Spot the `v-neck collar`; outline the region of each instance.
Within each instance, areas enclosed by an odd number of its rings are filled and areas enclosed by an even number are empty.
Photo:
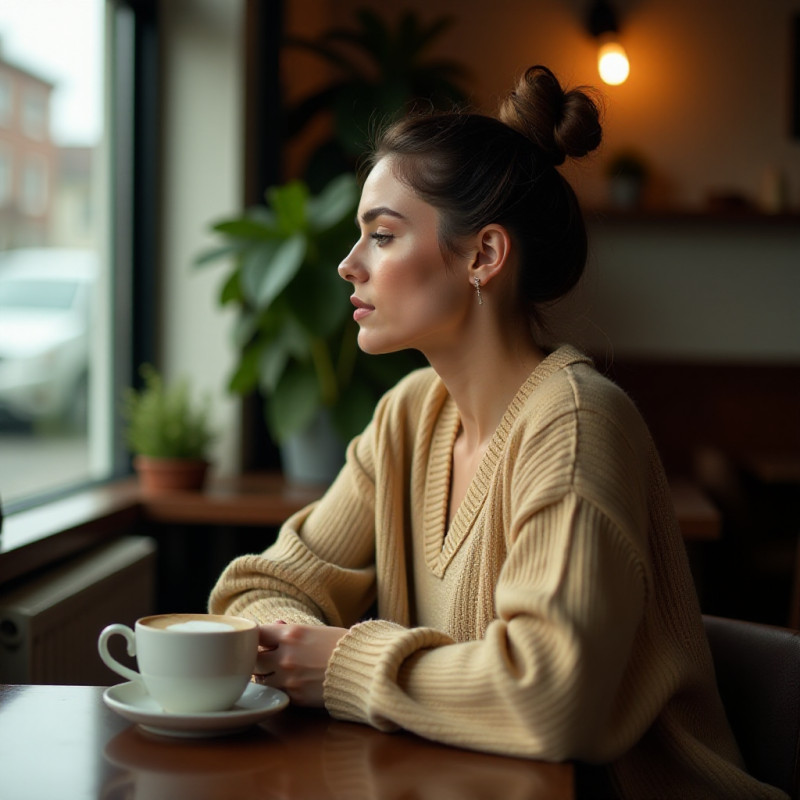
[[[448,394],[435,425],[425,485],[423,524],[425,531],[424,552],[427,565],[437,577],[442,577],[448,565],[469,533],[481,508],[485,502],[492,477],[503,453],[508,436],[520,411],[536,388],[555,372],[571,364],[582,362],[591,363],[590,359],[571,346],[562,346],[541,361],[521,386],[507,408],[501,421],[491,439],[448,530],[447,525],[452,468],[453,449],[460,425],[460,416],[453,400]]]

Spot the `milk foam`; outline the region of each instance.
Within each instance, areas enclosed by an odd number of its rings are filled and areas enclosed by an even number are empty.
[[[219,632],[236,630],[236,628],[228,624],[216,621],[190,620],[169,625],[167,629],[171,631],[200,632],[200,633],[209,632]]]

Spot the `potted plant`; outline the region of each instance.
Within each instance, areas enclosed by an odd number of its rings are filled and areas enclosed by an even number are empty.
[[[318,191],[334,176],[353,169],[357,158],[363,154],[376,121],[384,123],[407,111],[419,100],[427,107],[450,109],[465,102],[467,96],[462,86],[469,78],[469,71],[455,60],[431,57],[431,47],[455,24],[455,16],[442,16],[425,23],[413,10],[401,13],[394,24],[385,21],[373,10],[361,9],[356,12],[354,26],[330,28],[317,39],[290,37],[284,41],[288,47],[303,50],[321,59],[333,70],[329,82],[287,110],[287,132],[290,139],[299,136],[310,122],[322,114],[332,117],[331,135],[316,148],[307,164],[304,177],[313,191]]]
[[[152,365],[143,365],[140,370],[144,385],[138,390],[129,387],[123,398],[123,413],[127,423],[126,432],[127,443],[134,455],[134,467],[138,473],[143,490],[149,494],[177,491],[199,490],[203,487],[208,467],[209,449],[214,437],[209,421],[210,403],[208,398],[198,402],[192,399],[188,379],[183,379],[168,387]]]
[[[634,151],[626,150],[619,152],[611,158],[607,166],[607,174],[609,179],[610,201],[614,207],[628,210],[636,208],[641,205],[643,191],[648,175],[648,170],[644,158]]]
[[[352,173],[345,173],[333,179],[320,194],[313,196],[304,181],[293,181],[266,191],[266,206],[253,207],[239,216],[214,223],[211,228],[223,243],[199,255],[196,264],[225,260],[229,268],[218,298],[221,305],[237,308],[233,340],[240,357],[228,386],[231,391],[245,396],[257,391],[263,399],[266,428],[281,451],[284,473],[292,482],[323,483],[333,479],[343,460],[345,443],[368,423],[378,396],[420,361],[407,352],[370,358],[357,347],[357,327],[353,319],[349,285],[338,276],[337,267],[357,236],[353,223],[358,203],[358,185]]]

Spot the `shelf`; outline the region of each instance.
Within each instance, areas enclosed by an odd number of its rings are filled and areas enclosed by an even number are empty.
[[[148,524],[174,525],[233,526],[239,527],[262,526],[277,527],[292,514],[320,497],[325,489],[321,486],[293,486],[276,473],[263,473],[211,480],[204,492],[182,492],[161,496],[143,495],[135,478],[131,478],[81,492],[67,499],[9,516],[0,535],[0,585],[80,552],[97,543],[130,531],[146,532]],[[673,479],[671,489],[678,519],[685,541],[712,541],[719,538],[721,522],[719,512],[697,487],[680,479]]]
[[[703,224],[712,223],[757,226],[797,226],[800,230],[800,211],[793,211],[771,214],[750,210],[712,210],[708,211],[683,209],[643,209],[625,210],[609,208],[590,208],[585,210],[586,223],[599,225],[624,223],[639,224],[669,224],[678,223]]]

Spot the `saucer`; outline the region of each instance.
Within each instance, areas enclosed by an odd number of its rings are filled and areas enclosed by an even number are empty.
[[[274,688],[253,683],[249,683],[243,694],[232,708],[225,711],[190,713],[165,711],[149,695],[140,681],[132,681],[110,687],[103,692],[103,699],[107,706],[125,718],[140,725],[143,729],[152,733],[173,737],[198,738],[233,734],[244,730],[287,706],[290,700],[285,693]]]

